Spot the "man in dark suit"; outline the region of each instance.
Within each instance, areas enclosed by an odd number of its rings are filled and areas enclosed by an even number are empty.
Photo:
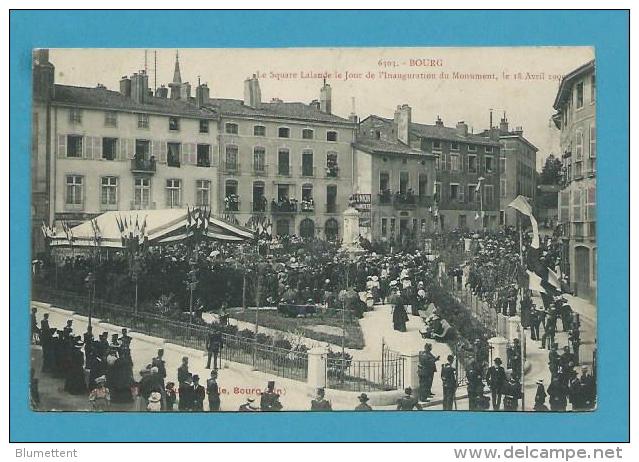
[[[331,403],[325,397],[325,392],[324,388],[318,388],[316,398],[311,401],[311,411],[331,411],[332,407]]]
[[[213,369],[216,370],[218,369],[218,356],[220,352],[223,347],[223,339],[222,334],[218,331],[211,331],[207,336],[206,343],[206,347],[208,355],[207,364],[206,368],[209,369],[211,368],[211,360],[213,357]]]
[[[502,360],[499,358],[494,358],[494,365],[489,368],[486,375],[486,380],[491,392],[493,410],[500,410],[503,391],[504,386],[506,382],[506,375],[505,370],[502,366]]]
[[[261,394],[260,405],[261,411],[267,412],[280,411],[283,407],[279,400],[280,397],[281,396],[274,391],[275,383],[274,381],[269,381],[267,386],[267,390]]]
[[[42,372],[53,372],[55,359],[54,348],[52,336],[52,330],[49,324],[49,313],[44,313],[43,318],[40,324],[40,340],[42,347],[43,355]]]
[[[454,355],[448,355],[446,363],[442,366],[441,375],[443,391],[443,410],[452,410],[455,400],[455,394],[457,386],[457,379],[456,370],[453,366],[454,359]]]
[[[423,409],[418,400],[418,399],[412,396],[412,388],[408,386],[405,390],[405,396],[404,396],[398,400],[397,410],[410,411],[414,409],[421,410]]]
[[[199,382],[199,375],[193,375],[192,379],[193,383],[193,389],[192,394],[193,392],[192,409],[194,411],[203,411],[203,404],[205,397],[205,389]]]
[[[435,357],[432,353],[432,344],[426,343],[423,350],[419,354],[418,374],[419,380],[419,392],[418,397],[421,402],[428,401],[433,394],[432,391],[432,385],[434,374],[437,370],[436,365],[436,361],[439,360],[439,356]]]

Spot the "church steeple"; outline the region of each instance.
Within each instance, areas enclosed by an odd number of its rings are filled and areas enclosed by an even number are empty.
[[[182,83],[180,70],[179,61],[179,53],[176,49],[176,55],[174,72],[173,81],[172,83],[178,84]]]

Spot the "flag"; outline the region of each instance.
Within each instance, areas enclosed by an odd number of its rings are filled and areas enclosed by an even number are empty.
[[[523,214],[529,217],[532,225],[533,232],[533,236],[532,240],[531,247],[535,249],[539,249],[540,243],[538,227],[538,223],[533,215],[532,208],[528,201],[524,196],[518,195],[508,206],[517,210]]]

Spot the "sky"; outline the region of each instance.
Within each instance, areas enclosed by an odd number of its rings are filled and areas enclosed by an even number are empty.
[[[354,110],[361,119],[374,114],[392,118],[396,105],[405,104],[411,105],[413,122],[433,124],[438,115],[448,127],[464,120],[475,133],[488,128],[491,108],[493,112],[493,125],[497,125],[505,112],[511,128],[522,126],[527,139],[540,149],[537,158],[538,170],[549,153],[558,153],[559,133],[550,120],[554,110],[552,106],[562,76],[594,58],[595,49],[588,47],[541,47],[483,48],[292,48],[270,49],[148,49],[146,53],[149,82],[152,88],[157,75],[157,85],[169,83],[173,77],[176,53],[179,53],[182,81],[191,83],[193,96],[198,80],[209,85],[211,97],[243,99],[243,81],[254,74],[259,76],[263,102],[277,97],[285,101],[309,102],[318,98],[324,76],[332,88],[332,112],[345,118]],[[145,69],[145,49],[51,49],[50,60],[56,67],[55,83],[92,87],[99,83],[106,85],[108,89],[118,90],[120,77]],[[157,72],[154,64],[157,51]]]

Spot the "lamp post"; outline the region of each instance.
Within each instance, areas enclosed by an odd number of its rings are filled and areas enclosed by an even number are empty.
[[[95,276],[93,272],[89,272],[85,279],[85,283],[87,288],[89,292],[89,303],[88,322],[88,326],[91,327],[92,325],[92,317],[93,307],[95,295]]]

